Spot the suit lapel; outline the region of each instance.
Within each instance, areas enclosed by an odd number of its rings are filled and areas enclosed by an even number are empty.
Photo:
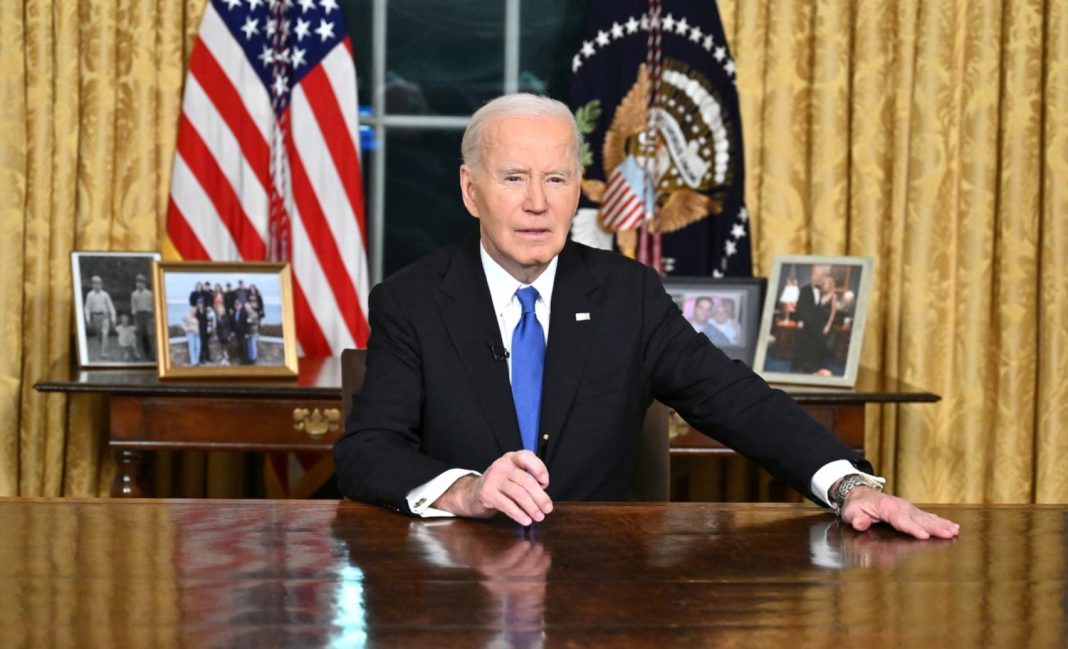
[[[592,296],[598,285],[597,279],[589,272],[573,244],[568,242],[560,254],[553,291],[548,344],[546,356],[542,398],[540,430],[542,437],[549,435],[543,458],[550,458],[571,406],[601,322]],[[582,314],[588,314],[588,318],[578,319]]]
[[[502,348],[499,330],[479,254],[479,238],[477,234],[459,245],[440,287],[438,302],[446,328],[477,397],[482,412],[492,430],[501,454],[522,448],[508,372],[508,362],[495,360],[491,347]]]

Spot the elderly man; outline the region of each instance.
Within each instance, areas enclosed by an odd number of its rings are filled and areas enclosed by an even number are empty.
[[[463,137],[460,188],[466,209],[480,221],[479,235],[435,253],[390,277],[370,293],[371,330],[366,379],[333,452],[344,495],[422,516],[490,517],[500,511],[525,526],[552,513],[554,500],[627,500],[636,454],[636,442],[645,412],[654,397],[678,411],[692,425],[753,459],[809,497],[838,509],[844,521],[861,530],[880,520],[920,538],[956,536],[958,526],[881,492],[881,480],[870,475],[872,467],[810,418],[786,394],[770,388],[744,365],[732,362],[684,319],[654,271],[615,253],[595,250],[567,240],[580,195],[580,135],[569,109],[558,101],[524,94],[499,97],[475,113]]]

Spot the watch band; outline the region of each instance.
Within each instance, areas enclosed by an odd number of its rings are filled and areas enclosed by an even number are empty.
[[[882,484],[862,474],[857,473],[847,475],[840,480],[837,487],[830,496],[831,504],[835,511],[836,515],[840,516],[842,507],[848,494],[855,488],[859,486],[865,486],[881,492],[884,489]]]

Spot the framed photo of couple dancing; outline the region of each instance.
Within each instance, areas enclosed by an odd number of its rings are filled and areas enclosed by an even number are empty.
[[[769,382],[848,387],[855,385],[860,358],[873,273],[873,259],[869,257],[821,256],[777,256],[774,262],[757,341],[754,369]]]

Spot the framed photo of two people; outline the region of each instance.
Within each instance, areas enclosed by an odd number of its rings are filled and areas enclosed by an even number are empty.
[[[72,251],[71,258],[77,345],[79,365],[84,368],[132,367],[154,367],[157,357],[154,295],[151,290],[152,265],[161,258],[158,252]]]
[[[730,358],[742,361],[752,368],[757,344],[757,334],[766,282],[764,278],[670,277],[663,278],[664,287],[684,316],[697,331],[705,335]]]
[[[856,382],[873,271],[873,261],[871,257],[776,256],[760,327],[754,369],[770,382],[852,387]]]

